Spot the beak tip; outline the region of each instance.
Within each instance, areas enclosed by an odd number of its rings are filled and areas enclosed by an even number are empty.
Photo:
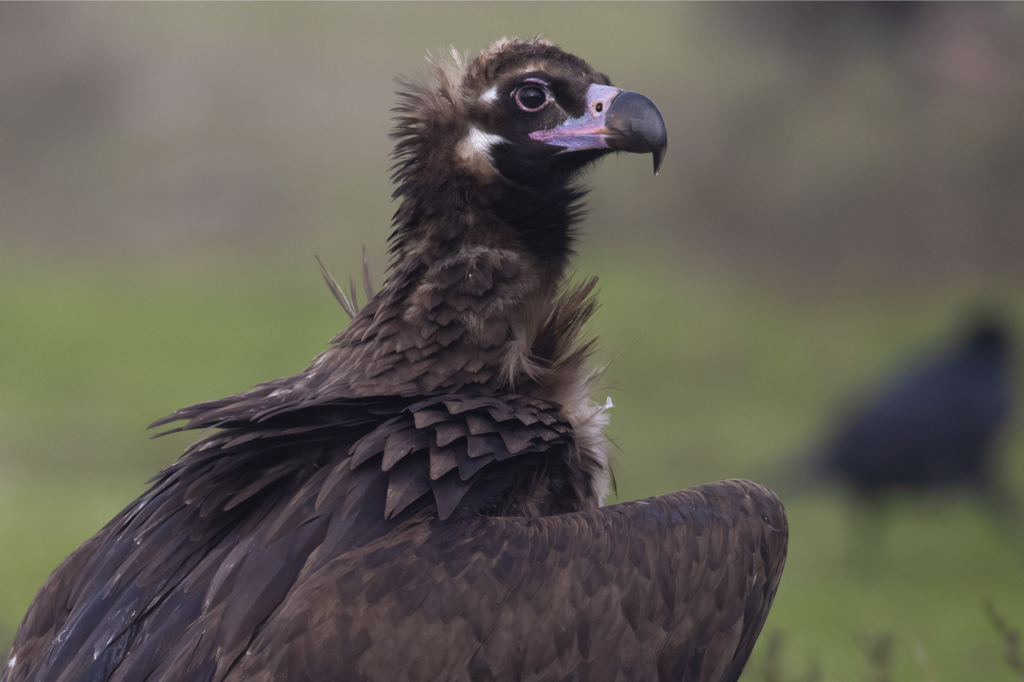
[[[658,175],[667,147],[667,132],[663,117],[657,107],[649,98],[632,91],[623,91],[614,98],[605,116],[605,126],[616,134],[608,142],[609,147],[617,150],[638,153],[653,153],[654,174]]]
[[[654,175],[658,175],[661,166],[663,162],[666,150],[666,147],[657,147],[652,150],[653,162]]]

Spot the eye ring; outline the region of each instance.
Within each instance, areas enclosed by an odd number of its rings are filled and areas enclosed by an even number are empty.
[[[541,110],[545,108],[551,100],[551,96],[544,84],[534,81],[527,81],[525,84],[518,87],[512,93],[519,108],[524,111],[533,113]]]

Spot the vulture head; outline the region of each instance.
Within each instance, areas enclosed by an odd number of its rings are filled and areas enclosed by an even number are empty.
[[[480,56],[467,70],[458,90],[464,109],[465,135],[456,147],[457,160],[485,173],[494,173],[507,181],[535,187],[566,181],[585,166],[612,151],[653,152],[656,173],[667,145],[667,133],[659,109],[646,97],[611,86],[609,79],[581,60],[542,40],[528,42],[502,41]]]
[[[653,154],[655,174],[659,170],[667,147],[667,132],[660,112],[648,97],[612,86],[608,77],[544,39],[499,40],[467,65],[454,49],[448,62],[431,60],[432,72],[423,81],[403,81],[396,131],[396,195],[406,200],[398,216],[398,241],[410,231],[409,224],[443,212],[468,212],[491,223],[492,232],[503,232],[497,224],[511,229],[507,237],[522,244],[542,261],[558,270],[571,250],[571,228],[580,191],[574,185],[575,176],[599,158],[616,151]]]

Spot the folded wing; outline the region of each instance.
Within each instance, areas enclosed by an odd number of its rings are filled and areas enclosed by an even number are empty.
[[[232,680],[286,680],[297,682],[327,679],[378,680],[655,680],[736,681],[768,613],[784,566],[788,533],[783,507],[773,493],[752,482],[733,480],[597,510],[539,518],[469,518],[458,521],[411,521],[407,528],[332,561],[304,581],[275,614],[228,676]]]

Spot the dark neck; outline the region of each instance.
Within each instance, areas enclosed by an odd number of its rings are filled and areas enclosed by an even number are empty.
[[[396,268],[409,258],[417,258],[428,264],[467,247],[477,246],[499,248],[515,252],[530,260],[552,280],[559,281],[571,257],[583,191],[567,183],[543,190],[511,182],[496,174],[489,178],[481,178],[461,169],[449,169],[445,172],[438,169],[426,168],[403,177],[394,195],[403,200],[395,216],[391,247]]]
[[[388,391],[397,395],[451,391],[492,392],[519,385],[532,375],[533,345],[551,310],[571,252],[572,225],[580,192],[570,189],[541,193],[494,178],[486,183],[462,170],[446,173],[413,172],[406,168],[399,175],[398,196],[402,198],[392,237],[393,268],[385,286],[346,331],[340,345],[380,345],[381,349],[360,357],[374,357],[359,367],[366,372],[366,391]],[[412,354],[407,362],[396,362],[395,352]],[[353,376],[348,381],[359,390],[360,377]],[[415,374],[429,365],[429,378]],[[378,354],[386,367],[375,365]]]

